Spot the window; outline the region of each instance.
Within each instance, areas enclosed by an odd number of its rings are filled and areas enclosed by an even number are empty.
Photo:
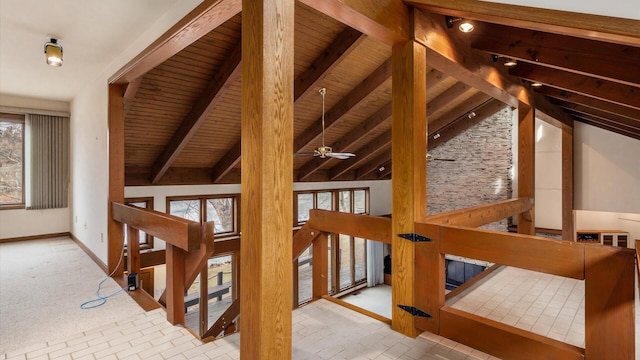
[[[24,139],[24,116],[20,115],[0,114],[0,208],[24,208]]]
[[[125,204],[129,205],[133,205],[142,208],[149,209],[153,210],[153,197],[143,198],[125,198]],[[145,233],[144,231],[140,230],[139,233],[140,249],[153,249],[153,236]],[[128,233],[129,232],[125,231],[124,237],[124,241],[125,247],[128,243]]]
[[[214,233],[218,236],[228,236],[237,235],[239,232],[238,212],[237,208],[239,199],[237,195],[224,195],[220,196],[205,196],[179,197],[167,198],[167,206],[170,214],[201,223],[203,220],[207,222],[214,221]]]

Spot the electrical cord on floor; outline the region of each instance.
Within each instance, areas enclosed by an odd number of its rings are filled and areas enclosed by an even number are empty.
[[[100,295],[101,286],[112,276],[119,267],[123,259],[124,255],[124,244],[123,246],[120,258],[113,272],[99,282],[96,292],[97,298],[83,302],[80,306],[81,309],[89,309],[96,308],[105,304],[108,299],[116,295],[125,290],[125,288],[121,288],[113,293],[104,296]]]

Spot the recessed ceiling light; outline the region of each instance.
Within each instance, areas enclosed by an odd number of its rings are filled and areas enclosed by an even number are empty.
[[[446,20],[446,24],[449,29],[452,28],[455,23],[460,22],[459,26],[458,27],[461,32],[468,33],[474,30],[474,26],[472,22],[469,20],[464,19],[457,17],[459,18],[450,17],[452,16],[448,16],[444,19]]]
[[[543,85],[542,83],[538,82],[532,82],[531,85],[533,87],[542,87]]]
[[[511,67],[513,67],[517,65],[517,61],[514,59],[510,58],[506,58],[505,63],[504,61],[504,66]]]

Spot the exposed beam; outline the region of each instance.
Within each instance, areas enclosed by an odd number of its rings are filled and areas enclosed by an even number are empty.
[[[583,105],[591,108],[626,117],[630,119],[640,119],[640,110],[639,110],[605,101],[597,99],[587,96],[550,87],[541,87],[535,90],[536,92],[551,98],[553,98],[572,103]]]
[[[359,167],[355,172],[355,177],[359,180],[364,178],[372,172],[378,170],[380,166],[390,162],[391,158],[391,151],[390,147],[386,149],[379,155],[365,164]]]
[[[151,178],[153,184],[157,183],[167,170],[172,164],[200,127],[215,108],[222,98],[224,94],[235,80],[239,77],[241,69],[241,43],[237,45],[223,64],[218,72],[212,77],[204,91],[195,102],[190,111],[184,119],[165,148],[162,153],[156,160],[152,168]]]
[[[337,152],[342,152],[349,151],[353,144],[367,135],[377,128],[391,117],[391,101],[381,108],[352,131],[348,133],[332,144],[332,149]],[[313,159],[305,164],[299,169],[298,176],[298,180],[305,180],[306,178],[325,164],[327,160],[315,157]]]
[[[537,93],[532,92],[532,95],[537,113],[535,114],[542,120],[556,127],[563,129],[572,129],[573,120],[558,106],[553,103],[547,98]]]
[[[640,28],[638,20],[627,19],[581,13],[577,14],[572,12],[496,3],[473,0],[404,0],[407,4],[436,13],[505,25],[586,38],[636,46],[640,37]]]
[[[536,81],[560,89],[574,92],[626,106],[632,107],[636,109],[640,109],[640,88],[568,72],[528,63],[521,63],[508,71],[513,75],[531,81]]]
[[[466,92],[471,89],[468,85],[462,82],[457,82],[452,86],[436,97],[427,103],[427,115],[436,113]]]
[[[468,44],[468,39],[460,36],[465,35],[454,29],[447,29],[445,16],[414,10],[415,40],[427,47],[427,60],[429,65],[448,75],[453,77],[462,82],[510,105],[516,107],[519,102],[530,104],[527,92],[518,79],[512,78],[502,69],[496,67],[489,57],[484,57],[477,53],[472,52]]]
[[[408,7],[400,0],[370,0],[366,1],[352,0],[325,0],[321,1],[313,0],[299,0],[299,2],[306,5],[371,37],[390,45],[409,39],[411,33]]]
[[[124,265],[119,259],[124,245],[124,231],[123,224],[113,219],[112,212],[112,202],[124,203],[125,163],[125,143],[124,138],[125,126],[124,103],[123,97],[124,91],[122,86],[116,85],[108,85],[108,130],[109,134],[108,139],[108,176],[107,229],[108,245],[107,260],[108,272],[114,277],[118,277],[123,275]]]
[[[575,113],[583,114],[592,116],[593,118],[605,120],[618,124],[622,127],[626,127],[632,130],[640,131],[640,118],[636,119],[630,119],[595,109],[591,108],[578,104],[569,103],[560,101],[559,107],[560,106]]]
[[[341,33],[340,33],[320,56],[316,58],[308,69],[296,78],[294,85],[294,101],[296,101],[311,89],[312,86],[327,76],[327,72],[338,64],[352,52],[362,41],[365,37],[362,33],[349,27],[348,27]]]
[[[525,104],[521,104],[518,108],[518,150],[518,186],[517,193],[519,198],[529,198],[533,199],[535,196],[535,108]],[[535,235],[535,210],[533,207],[526,213],[522,213],[518,215],[518,234]]]
[[[293,216],[292,200],[294,94],[294,0],[243,0],[242,42],[242,90],[241,139],[244,158],[241,179],[241,219],[242,243],[240,255],[242,269],[240,273],[240,325],[241,331],[240,357],[244,359],[266,360],[271,359],[290,360],[292,355],[292,327],[293,289],[291,220]]]
[[[123,98],[124,98],[124,109],[125,115],[126,115],[137,92],[142,82],[142,77],[138,77],[130,82],[126,87]]]
[[[330,178],[333,180],[352,169],[363,163],[368,159],[369,159],[382,148],[388,146],[391,142],[391,129],[378,136],[370,142],[356,151],[357,156],[342,161],[332,168],[330,170]]]
[[[574,170],[573,157],[574,159],[573,133],[573,129],[562,129],[561,152],[561,171],[562,215],[562,239],[571,241],[574,240],[574,233],[575,228],[573,212],[574,208]]]
[[[319,57],[315,59],[308,69],[296,78],[294,85],[294,102],[296,101],[309,91],[313,86],[326,77],[328,72],[346,58],[346,56],[358,46],[364,38],[363,34],[348,27],[343,32],[338,35]],[[241,154],[241,141],[239,141],[213,166],[213,183],[219,182],[240,160]]]
[[[372,92],[380,86],[391,77],[391,61],[387,60],[359,84],[348,94],[335,104],[325,115],[325,131],[333,125],[353,108],[362,101]],[[303,148],[319,137],[322,133],[322,123],[319,119],[297,136],[294,142],[294,152],[298,152]]]
[[[119,70],[109,79],[109,83],[126,84],[142,76],[194,42],[221,25],[232,17],[242,11],[242,0],[205,0],[138,55]]]
[[[463,102],[450,111],[437,118],[431,118],[428,113],[428,129],[430,136],[436,133],[441,129],[462,116],[467,114],[477,108],[491,99],[491,97],[481,92],[479,92]]]
[[[615,123],[611,121],[596,118],[590,115],[577,113],[572,113],[575,120],[606,130],[625,136],[640,140],[640,132],[636,130],[632,130],[622,125]]]
[[[463,116],[437,131],[438,137],[434,139],[434,133],[430,132],[428,142],[428,148],[429,150],[433,149],[458,135],[462,132],[474,125],[486,119],[507,106],[503,103],[496,99],[492,99],[474,110],[475,116],[470,118],[463,114]]]
[[[622,83],[633,86],[640,87],[640,71],[630,71],[640,65],[640,47],[635,47],[604,42],[525,29],[486,23],[476,24],[476,29],[471,35],[471,47],[493,54],[496,54],[551,67]]]

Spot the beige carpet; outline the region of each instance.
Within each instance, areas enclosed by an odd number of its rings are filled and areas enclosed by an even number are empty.
[[[26,241],[0,244],[0,354],[23,348],[35,343],[54,342],[90,329],[137,315],[144,312],[124,291],[111,298],[103,305],[93,309],[84,310],[79,307],[83,302],[95,298],[98,283],[106,277],[104,273],[70,238],[57,238],[53,239]],[[111,294],[119,288],[113,280],[109,279],[102,286],[101,295]]]

